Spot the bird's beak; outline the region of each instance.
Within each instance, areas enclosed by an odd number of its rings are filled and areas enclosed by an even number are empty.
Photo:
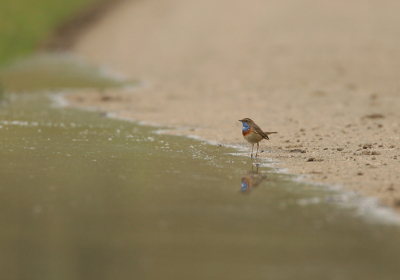
[[[244,121],[240,120],[238,121],[242,122]]]

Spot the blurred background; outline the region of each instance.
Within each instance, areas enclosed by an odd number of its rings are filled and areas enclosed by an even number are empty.
[[[328,279],[398,280],[400,272],[399,217],[373,199],[368,200],[350,192],[341,192],[331,186],[299,183],[291,175],[279,173],[263,160],[254,161],[237,149],[209,145],[202,141],[163,134],[155,128],[108,118],[88,101],[91,112],[62,108],[63,95],[73,88],[79,88],[78,104],[92,92],[98,102],[143,116],[175,119],[175,126],[190,116],[195,119],[188,129],[195,131],[199,127],[224,133],[222,138],[232,142],[241,137],[239,128],[234,134],[231,121],[235,114],[250,112],[264,120],[273,121],[286,148],[294,151],[288,155],[304,157],[301,147],[289,145],[325,137],[332,153],[336,144],[331,126],[341,132],[351,110],[362,106],[364,111],[354,113],[351,126],[353,134],[366,130],[367,123],[360,118],[374,106],[387,103],[389,115],[385,119],[397,126],[398,106],[392,102],[399,92],[399,37],[397,2],[384,5],[377,1],[252,1],[160,1],[154,0],[126,1],[113,20],[104,22],[80,43],[73,54],[67,54],[85,28],[113,9],[120,0],[1,0],[0,5],[0,201],[0,278],[24,280],[99,279]],[[106,62],[131,77],[146,77],[154,84],[132,89],[135,81],[116,78],[103,68],[84,63],[77,54],[99,64]],[[216,111],[225,125],[215,128]],[[378,138],[386,126],[371,128]],[[184,106],[186,101],[196,97],[194,107]],[[326,125],[326,118],[335,119],[333,126]],[[123,90],[115,92],[107,90],[113,86]],[[327,175],[322,167],[316,174]],[[294,140],[294,131],[303,132]],[[382,92],[385,98],[374,102]],[[150,97],[150,102],[146,104],[143,96]],[[329,170],[330,179],[336,175]]]

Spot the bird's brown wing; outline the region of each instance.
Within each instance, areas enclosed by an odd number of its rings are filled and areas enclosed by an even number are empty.
[[[264,139],[269,140],[269,139],[268,135],[261,130],[260,127],[256,126],[252,127],[254,128],[254,132],[255,132],[262,136]]]

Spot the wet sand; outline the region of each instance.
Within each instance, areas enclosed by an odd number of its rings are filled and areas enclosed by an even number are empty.
[[[379,197],[384,204],[400,209],[400,18],[398,14],[400,3],[396,1],[293,1],[228,1],[149,0],[145,1],[126,1],[121,3],[79,37],[72,50],[92,63],[106,66],[131,78],[142,79],[142,86],[133,89],[98,91],[85,90],[67,95],[72,106],[109,112],[118,117],[141,121],[150,124],[176,127],[171,133],[196,136],[216,143],[239,145],[251,149],[250,145],[242,138],[240,118],[250,117],[265,131],[277,131],[278,135],[271,135],[271,140],[261,142],[261,157],[273,159],[279,167],[288,168],[290,173],[305,174],[306,180],[339,185],[365,195]]]

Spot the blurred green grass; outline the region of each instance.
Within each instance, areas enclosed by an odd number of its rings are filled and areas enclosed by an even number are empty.
[[[56,27],[92,3],[105,1],[103,0],[12,0],[0,0],[0,65],[8,62],[14,58],[31,54],[38,44],[51,34]]]

